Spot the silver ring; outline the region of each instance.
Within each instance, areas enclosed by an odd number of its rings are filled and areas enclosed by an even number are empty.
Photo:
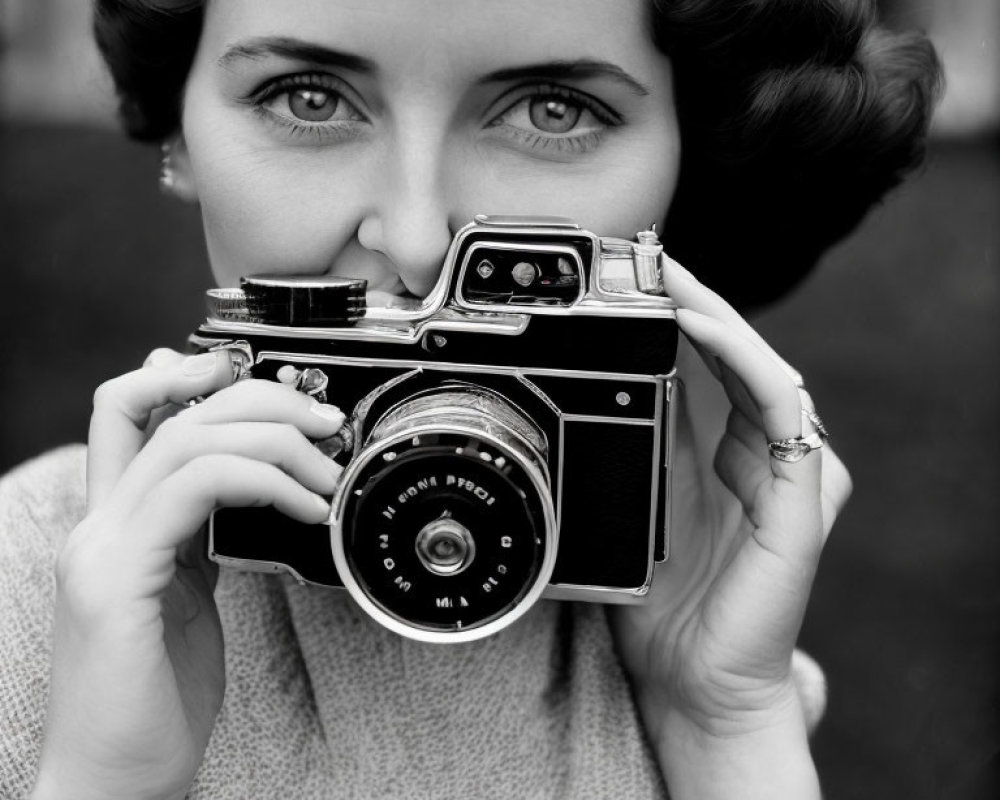
[[[768,442],[768,446],[771,456],[777,460],[789,463],[800,462],[809,452],[824,447],[824,438],[817,432],[803,437],[797,437]]]
[[[815,433],[819,435],[823,441],[827,440],[830,435],[822,419],[815,410],[803,408],[801,411],[802,415],[815,427]]]
[[[800,461],[811,451],[822,448],[829,437],[829,432],[820,416],[815,409],[811,396],[806,388],[801,373],[792,369],[792,378],[800,396],[802,416],[806,418],[813,427],[813,432],[803,436],[789,438],[767,442],[771,457],[787,463],[794,463]]]
[[[294,386],[296,390],[316,399],[320,403],[327,404],[327,389],[329,381],[328,377],[322,370],[315,368],[307,368],[298,373]]]
[[[248,342],[243,339],[214,346],[209,348],[209,352],[225,351],[229,354],[232,372],[232,384],[249,377],[250,377],[254,359],[252,348]]]
[[[802,415],[812,424],[815,433],[818,433],[822,437],[824,441],[829,438],[829,432],[820,416],[816,410],[815,405],[810,394],[801,383],[797,383],[797,387],[800,398],[801,408]],[[798,376],[800,382],[802,376]]]

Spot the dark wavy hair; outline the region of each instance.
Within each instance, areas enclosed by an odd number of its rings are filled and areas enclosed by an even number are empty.
[[[788,291],[809,272],[823,251],[854,228],[869,208],[922,161],[930,116],[941,85],[940,66],[932,45],[919,33],[892,33],[877,24],[873,0],[650,0],[651,31],[656,47],[672,60],[681,142],[681,176],[661,235],[669,253],[741,309],[770,302]],[[201,33],[203,0],[96,0],[94,26],[97,42],[117,86],[122,123],[130,136],[143,141],[159,141],[179,130],[183,89]]]

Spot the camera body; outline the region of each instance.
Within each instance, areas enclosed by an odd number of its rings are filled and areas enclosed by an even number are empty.
[[[322,397],[326,386],[336,387],[331,399],[349,415],[340,435],[316,445],[344,466],[328,525],[304,525],[270,509],[218,509],[210,520],[209,556],[221,565],[246,570],[287,572],[302,582],[346,589],[377,621],[410,638],[438,642],[467,641],[491,634],[511,623],[541,597],[602,602],[640,602],[651,584],[654,564],[668,553],[676,383],[674,364],[678,335],[674,308],[659,281],[660,247],[653,232],[642,232],[638,242],[597,236],[562,218],[479,217],[455,235],[438,282],[428,298],[364,309],[363,281],[247,278],[241,291],[217,295],[206,322],[190,337],[195,350],[230,349],[245,375],[275,381],[293,369],[303,390]]]

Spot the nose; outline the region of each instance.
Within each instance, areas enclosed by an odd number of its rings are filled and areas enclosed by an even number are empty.
[[[453,210],[456,204],[448,199],[446,172],[442,148],[428,146],[427,142],[409,142],[395,149],[391,157],[385,160],[373,205],[360,224],[358,234],[359,243],[367,249],[381,253],[391,262],[407,290],[420,297],[426,296],[435,285],[454,232],[459,224]]]

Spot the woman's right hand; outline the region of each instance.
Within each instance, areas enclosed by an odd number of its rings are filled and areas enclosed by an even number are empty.
[[[342,413],[282,384],[256,380],[233,382],[230,358],[225,351],[187,357],[170,350],[156,350],[141,369],[104,383],[96,392],[88,452],[88,513],[68,538],[58,557],[51,686],[42,752],[34,798],[183,798],[202,760],[223,697],[225,678],[221,627],[213,596],[217,570],[204,554],[204,523],[214,508],[271,505],[300,522],[321,523],[330,513],[323,496],[333,492],[338,468],[308,441],[331,436],[343,423]],[[190,398],[210,394],[206,401],[173,414]]]

